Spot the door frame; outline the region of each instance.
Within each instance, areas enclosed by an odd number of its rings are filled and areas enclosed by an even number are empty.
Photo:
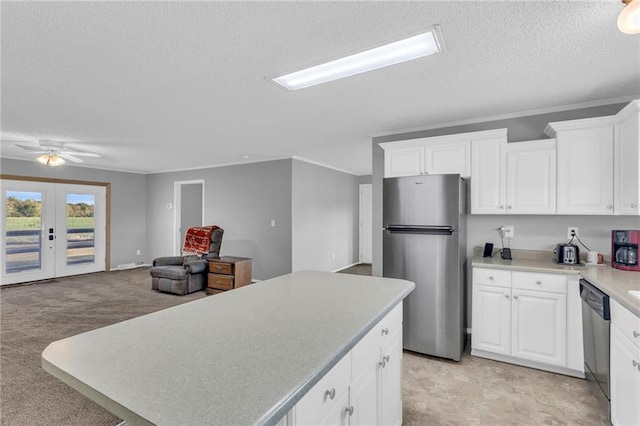
[[[173,255],[177,256],[181,255],[180,240],[180,229],[182,212],[181,211],[182,186],[192,184],[202,184],[202,210],[201,215],[202,221],[201,226],[204,226],[205,216],[205,179],[193,179],[195,180],[174,181],[174,209],[173,232],[172,230],[173,240],[172,244],[173,248]]]
[[[111,271],[110,270],[111,215],[111,182],[104,182],[86,181],[66,179],[25,176],[5,174],[0,174],[0,180],[14,180],[34,182],[69,184],[75,185],[98,186],[105,187],[105,260],[105,272]]]
[[[372,184],[359,184],[359,248],[358,263],[372,263],[373,240],[373,236],[372,195]],[[368,253],[363,252],[364,240],[363,235],[365,235],[368,234],[369,243],[369,251],[368,256],[363,256]],[[366,187],[369,194],[369,202],[364,204],[363,191]],[[368,226],[363,226],[363,223],[367,222],[364,215],[368,215]]]

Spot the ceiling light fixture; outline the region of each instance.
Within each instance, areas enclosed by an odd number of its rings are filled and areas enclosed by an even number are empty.
[[[297,90],[343,78],[384,67],[412,60],[442,51],[442,36],[435,34],[440,31],[437,25],[428,31],[405,39],[347,56],[272,79],[276,83],[290,90]]]
[[[618,17],[617,24],[619,30],[624,33],[629,34],[640,34],[640,0],[621,0],[625,5]]]
[[[43,154],[36,158],[37,161],[44,165],[48,166],[53,167],[61,165],[65,163],[65,160],[57,154],[53,154],[47,153],[48,154]]]

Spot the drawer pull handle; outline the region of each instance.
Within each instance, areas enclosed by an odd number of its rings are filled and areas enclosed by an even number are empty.
[[[494,280],[494,277],[493,276],[489,276],[489,280]]]
[[[335,388],[330,389],[332,390],[326,390],[325,395],[325,399],[327,395],[331,401],[332,400],[335,398],[335,392],[336,394]]]
[[[384,328],[383,330],[382,328],[382,335],[388,335],[389,331],[388,328]]]
[[[388,361],[389,363],[389,356],[387,355],[388,356],[384,356],[382,360],[379,364],[382,368],[385,368],[387,363]]]
[[[542,281],[536,281],[536,284],[541,285],[542,283]]]
[[[509,299],[510,296],[507,294],[504,295],[506,299]]]
[[[640,337],[640,333],[636,332],[638,331],[633,330],[633,334],[634,338],[636,338]]]
[[[513,297],[514,299],[518,299],[520,297],[518,295],[514,295]]]
[[[354,411],[354,407],[353,406],[349,406],[345,408],[345,412],[350,416],[352,416]]]

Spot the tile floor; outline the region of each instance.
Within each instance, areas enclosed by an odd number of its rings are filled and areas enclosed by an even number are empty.
[[[565,376],[476,357],[466,353],[459,363],[421,355],[405,351],[403,361],[403,425],[602,425],[608,425],[605,414],[598,410],[596,400],[585,380]]]

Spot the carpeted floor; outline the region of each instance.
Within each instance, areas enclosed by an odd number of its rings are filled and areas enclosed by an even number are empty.
[[[40,355],[49,343],[57,340],[203,297],[204,291],[181,297],[152,291],[148,268],[138,268],[131,270],[99,273],[63,278],[46,282],[0,289],[0,398],[1,424],[6,425],[83,425],[116,425],[120,420],[43,370],[40,363]]]
[[[117,418],[43,370],[40,365],[40,354],[50,342],[203,297],[204,291],[181,297],[152,291],[147,267],[132,270],[93,274],[64,278],[49,282],[0,289],[0,407],[2,424],[14,426],[59,425],[97,425],[114,426],[120,422]],[[459,363],[412,353],[405,351],[403,365],[403,416],[405,425],[536,425],[540,424],[563,425],[594,425],[607,424],[606,419],[595,408],[595,400],[585,381],[573,378],[465,355]],[[342,272],[366,275],[371,265],[357,265]]]

